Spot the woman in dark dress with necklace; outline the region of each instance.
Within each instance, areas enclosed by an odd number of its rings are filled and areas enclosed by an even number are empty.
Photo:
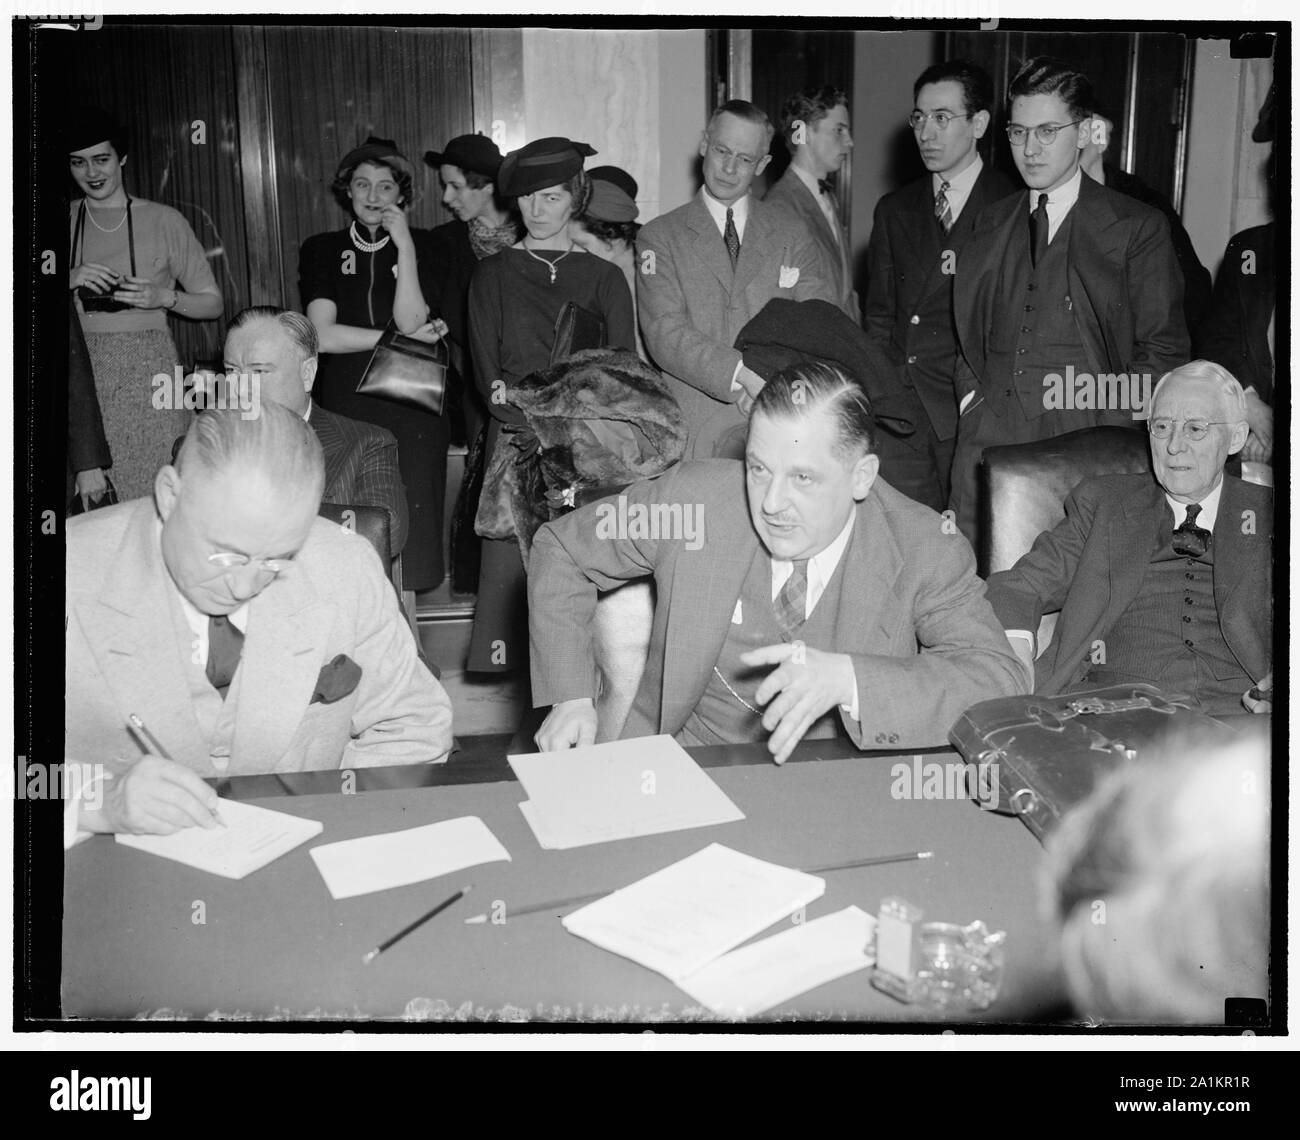
[[[303,243],[300,255],[300,293],[307,315],[319,333],[321,350],[313,397],[326,409],[385,428],[397,438],[400,469],[408,500],[410,531],[402,556],[404,588],[413,591],[434,589],[446,574],[442,535],[449,433],[446,418],[393,402],[357,394],[355,390],[383,330],[391,319],[400,333],[433,343],[447,331],[438,314],[438,291],[428,231],[409,228],[407,214],[413,198],[412,167],[392,141],[372,137],[342,158],[332,189],[337,201],[354,216],[346,230],[315,235]]]
[[[591,186],[582,169],[584,157],[595,153],[589,146],[562,138],[544,138],[507,155],[497,180],[502,194],[517,199],[527,233],[519,243],[479,262],[470,286],[469,319],[476,383],[491,415],[487,443],[488,467],[496,449],[511,446],[501,427],[526,423],[522,413],[506,401],[509,390],[526,376],[549,365],[556,319],[566,302],[573,301],[604,318],[608,347],[635,352],[635,319],[631,291],[617,266],[578,249],[568,238],[568,221],[585,206]],[[506,672],[523,667],[527,656],[527,620],[524,570],[516,539],[485,539],[468,668],[473,671]]]

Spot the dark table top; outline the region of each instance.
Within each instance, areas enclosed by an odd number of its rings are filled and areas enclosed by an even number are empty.
[[[912,755],[860,754],[838,741],[803,742],[791,762],[778,769],[758,745],[700,749],[692,753],[747,816],[740,822],[561,851],[541,851],[518,808],[525,794],[501,756],[457,769],[456,764],[356,771],[356,794],[341,793],[339,771],[224,780],[221,793],[323,822],[323,834],[240,881],[227,880],[96,837],[67,852],[63,932],[63,1013],[80,1018],[399,1019],[411,1021],[714,1022],[713,1016],[662,976],[567,933],[553,912],[509,917],[516,907],[625,886],[714,842],[796,869],[900,852],[934,850],[934,859],[825,873],[826,893],[806,910],[810,920],[854,903],[874,915],[883,897],[897,894],[923,909],[926,921],[984,922],[1008,933],[1002,997],[978,1021],[1003,1023],[1023,1020],[1050,986],[1050,936],[1037,916],[1036,873],[1042,849],[1018,820],[982,811],[968,799],[893,799],[894,765],[915,763]],[[466,816],[479,815],[513,857],[414,885],[334,901],[307,852],[313,846]],[[895,1023],[929,1020],[925,1012],[878,993],[865,970],[807,992],[761,1019]],[[469,881],[475,891],[366,966],[363,954]],[[466,926],[464,917],[492,911],[501,902],[507,921]],[[922,763],[961,764],[956,753],[936,750],[921,757]]]

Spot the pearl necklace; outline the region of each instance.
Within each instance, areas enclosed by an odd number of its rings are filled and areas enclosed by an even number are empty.
[[[99,230],[104,233],[112,233],[116,232],[122,228],[126,221],[130,206],[129,198],[127,205],[124,209],[123,215],[116,226],[109,228],[103,227],[94,218],[95,211],[87,205],[86,213],[93,225]]]
[[[556,281],[558,264],[575,249],[575,245],[571,242],[569,248],[553,261],[540,256],[523,243],[521,245],[523,249],[530,257],[546,266],[550,274],[550,284],[554,285]]]
[[[386,246],[390,239],[391,235],[385,234],[384,238],[377,242],[369,242],[359,236],[355,220],[350,227],[351,239],[359,251],[370,253],[377,252]]]

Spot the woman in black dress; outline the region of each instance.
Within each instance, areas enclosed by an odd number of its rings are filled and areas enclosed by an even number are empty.
[[[433,343],[447,331],[438,314],[438,292],[428,231],[410,228],[406,217],[413,198],[412,168],[393,141],[372,137],[342,158],[332,188],[336,200],[353,215],[345,230],[315,235],[303,243],[300,255],[300,296],[321,340],[320,364],[313,395],[326,409],[386,428],[397,438],[400,469],[408,500],[410,531],[403,553],[403,583],[409,591],[437,588],[445,574],[442,530],[449,434],[446,418],[388,401],[358,394],[355,390],[383,330],[391,320],[400,333]]]
[[[607,346],[635,352],[635,319],[631,292],[618,266],[578,249],[568,237],[568,220],[583,209],[592,189],[583,169],[584,156],[596,153],[588,145],[554,137],[536,141],[506,156],[497,181],[503,195],[517,198],[527,232],[520,242],[480,262],[471,281],[469,301],[470,336],[476,383],[490,414],[487,443],[488,467],[496,449],[511,446],[501,427],[526,423],[521,412],[507,401],[509,390],[525,377],[549,365],[556,319],[566,302],[573,301],[604,318]],[[468,667],[472,671],[507,672],[523,667],[527,653],[526,590],[522,560],[516,539],[485,539]]]

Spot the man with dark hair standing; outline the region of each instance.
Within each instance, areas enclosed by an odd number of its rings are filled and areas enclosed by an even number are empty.
[[[894,486],[920,503],[943,511],[949,496],[949,478],[958,427],[958,407],[954,387],[956,343],[952,312],[952,292],[957,254],[967,241],[982,207],[1014,192],[1012,181],[983,161],[977,146],[990,127],[993,84],[986,71],[967,60],[953,60],[935,64],[922,73],[914,85],[914,108],[909,119],[928,176],[879,199],[868,249],[868,279],[865,330],[899,367],[905,382],[915,390],[928,415],[892,467]]]
[[[598,592],[635,578],[654,577],[657,601],[646,667],[622,737],[670,733],[686,746],[763,741],[780,764],[801,739],[844,734],[863,750],[943,745],[952,722],[973,702],[1026,691],[1032,672],[1018,661],[987,601],[969,545],[934,514],[878,479],[874,419],[861,386],[827,364],[799,364],[776,374],[761,391],[752,410],[744,463],[727,460],[683,464],[660,478],[635,484],[615,507],[606,499],[542,527],[534,541],[529,571],[534,703],[554,706],[536,737],[543,751],[591,743],[596,732],[590,626]],[[652,528],[618,525],[612,515],[658,519]]]
[[[852,152],[853,144],[846,94],[832,87],[809,88],[785,100],[781,113],[781,131],[792,157],[789,167],[763,199],[767,204],[784,209],[803,224],[814,237],[841,309],[860,324],[860,308],[853,282],[848,238],[837,214],[834,177]]]
[[[960,417],[949,504],[963,533],[978,544],[977,472],[985,447],[1045,439],[1082,428],[1106,424],[1132,426],[1146,411],[1132,405],[1130,390],[1148,391],[1160,376],[1188,360],[1189,340],[1183,310],[1183,284],[1166,219],[1156,210],[1083,176],[1079,157],[1091,138],[1094,95],[1087,77],[1064,61],[1041,57],[1027,62],[1010,83],[1008,133],[1012,155],[1027,189],[983,209],[960,256],[954,286],[954,315],[960,350],[956,378]],[[1127,383],[1102,382],[1107,377],[1125,376]]]
[[[733,342],[746,323],[774,298],[836,302],[811,233],[782,213],[750,196],[753,179],[767,167],[773,128],[765,113],[751,103],[732,99],[714,111],[700,141],[704,186],[693,201],[651,221],[638,233],[638,313],[645,344],[656,366],[681,382],[674,388],[689,428],[686,457],[741,456],[746,422],[744,411],[762,388],[763,379],[747,368]]]

